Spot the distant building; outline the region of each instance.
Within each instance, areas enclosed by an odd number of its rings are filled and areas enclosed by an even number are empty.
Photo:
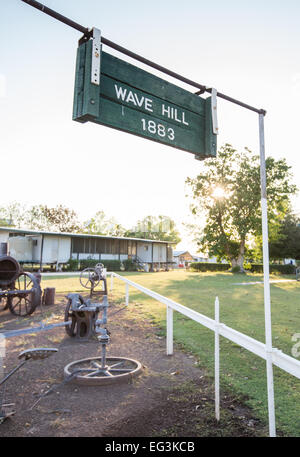
[[[195,261],[193,256],[187,251],[174,251],[173,253],[173,257],[175,266],[180,267],[180,266],[185,267],[189,265],[190,263]]]
[[[21,263],[34,263],[39,264],[41,268],[44,264],[56,266],[58,270],[60,265],[67,263],[70,258],[79,260],[88,258],[98,260],[121,260],[131,259],[145,266],[145,270],[150,270],[154,268],[165,267],[173,263],[173,251],[171,242],[133,238],[109,236],[100,235],[65,233],[49,232],[17,229],[9,227],[0,227],[0,243],[8,243],[9,254]]]

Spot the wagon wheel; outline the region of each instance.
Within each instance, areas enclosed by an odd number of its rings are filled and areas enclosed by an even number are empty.
[[[89,289],[93,289],[98,285],[100,281],[100,277],[94,268],[86,268],[81,272],[80,277],[80,282],[83,287]]]
[[[40,303],[41,299],[41,294],[42,292],[36,278],[30,273],[22,272],[13,284],[12,289],[14,293],[9,295],[7,299],[8,306],[12,314],[20,316],[24,316],[32,314]]]
[[[73,300],[69,299],[66,306],[65,311],[64,321],[67,322],[71,320],[72,321],[71,325],[65,326],[66,333],[71,337],[75,337],[77,333],[77,320],[75,315],[71,309],[72,301]],[[81,303],[83,304],[84,302],[81,296],[78,297]]]
[[[121,357],[107,357],[105,367],[102,367],[102,361],[101,357],[95,357],[93,358],[88,358],[75,361],[65,366],[64,371],[65,380],[66,379],[74,374],[73,382],[82,385],[104,385],[121,382],[128,381],[141,372],[142,368],[141,363],[135,360]]]

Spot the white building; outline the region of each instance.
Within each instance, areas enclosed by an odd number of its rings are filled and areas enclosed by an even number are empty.
[[[150,270],[157,267],[166,267],[173,262],[172,242],[142,239],[99,235],[64,233],[38,231],[17,229],[9,227],[0,227],[0,243],[8,243],[8,248],[9,254],[21,263],[26,263],[39,264],[41,268],[46,264],[55,265],[58,269],[59,265],[67,263],[70,258],[79,260],[83,259],[108,260],[122,260],[131,259],[145,265],[146,269]]]

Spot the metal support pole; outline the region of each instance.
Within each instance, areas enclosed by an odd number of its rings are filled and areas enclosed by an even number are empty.
[[[264,134],[264,115],[259,113],[259,131],[260,153],[260,164],[261,186],[261,198],[262,220],[263,259],[264,283],[264,301],[265,323],[266,358],[267,376],[268,405],[269,419],[269,433],[270,437],[276,437],[275,417],[274,390],[272,357],[272,337],[271,314],[270,286],[269,279],[269,259],[268,236],[267,196],[266,183],[265,149]]]
[[[167,332],[166,351],[167,355],[173,355],[173,309],[169,306],[168,305],[166,310],[167,312],[166,320],[167,322]]]
[[[219,351],[219,301],[218,297],[216,297],[215,302],[215,412],[216,420],[219,421],[220,419],[220,381],[219,383],[220,378],[220,374]]]
[[[125,283],[125,303],[127,307],[129,304],[129,284],[127,283]]]
[[[183,82],[201,90],[196,93],[198,94],[206,92],[211,93],[212,89],[195,81],[189,79],[156,63],[137,54],[121,46],[102,36],[100,41],[104,44],[132,58],[157,70]],[[89,29],[75,22],[51,9],[40,3],[35,0],[20,0],[22,1],[59,21],[83,33],[85,38],[88,39],[92,36],[92,30]],[[264,114],[266,113],[263,109],[259,109],[228,96],[218,91],[217,96],[223,99],[255,112]]]
[[[10,372],[5,378],[0,381],[0,385],[4,384],[8,378],[9,378],[24,365],[27,361],[27,359],[26,359],[23,361]]]

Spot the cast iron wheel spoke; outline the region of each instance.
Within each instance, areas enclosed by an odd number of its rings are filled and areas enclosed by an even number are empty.
[[[110,366],[110,369],[117,367],[116,366],[124,364],[124,361],[123,361],[116,363]]]
[[[129,368],[125,369],[127,368],[121,369],[123,368],[118,369],[108,368],[108,371],[111,372],[122,372],[127,373],[125,372],[130,372],[133,370]]]

